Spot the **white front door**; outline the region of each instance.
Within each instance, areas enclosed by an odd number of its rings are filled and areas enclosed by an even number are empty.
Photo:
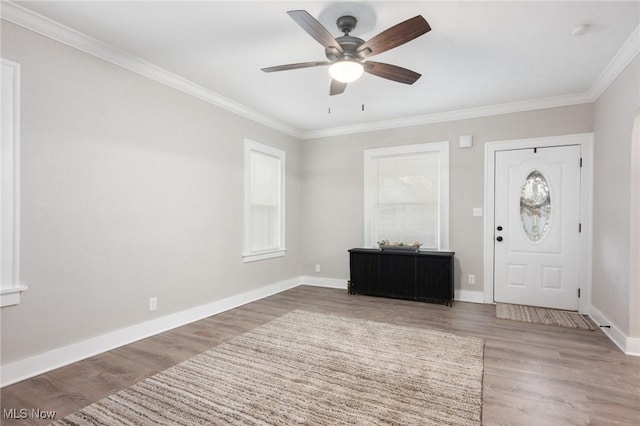
[[[578,310],[580,227],[580,145],[503,151],[495,152],[494,269],[494,300],[498,302],[572,310]]]

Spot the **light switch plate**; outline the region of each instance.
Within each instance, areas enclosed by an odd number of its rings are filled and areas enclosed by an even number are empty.
[[[478,217],[484,216],[483,215],[483,208],[479,207],[477,208],[473,208],[473,216]]]

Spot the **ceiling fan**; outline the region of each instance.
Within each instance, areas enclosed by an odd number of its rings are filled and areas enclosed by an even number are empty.
[[[425,19],[419,15],[391,27],[366,41],[350,35],[357,25],[357,18],[347,15],[339,17],[336,23],[339,29],[344,35],[334,38],[325,27],[306,11],[302,10],[293,10],[287,12],[297,24],[323,46],[328,61],[305,62],[262,68],[263,72],[271,72],[330,65],[329,72],[332,77],[330,88],[330,95],[335,95],[343,93],[348,83],[356,80],[365,72],[390,80],[406,84],[412,84],[420,78],[421,74],[401,67],[385,63],[370,61],[368,58],[399,46],[412,40],[428,32],[431,28]]]

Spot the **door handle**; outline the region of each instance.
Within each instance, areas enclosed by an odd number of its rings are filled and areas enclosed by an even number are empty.
[[[499,242],[503,241],[503,237],[501,236],[499,236],[495,239]]]
[[[502,231],[503,229],[503,227],[502,226],[498,226],[497,229],[498,231]]]

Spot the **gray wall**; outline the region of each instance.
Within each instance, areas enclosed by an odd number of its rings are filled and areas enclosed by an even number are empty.
[[[303,245],[302,269],[303,275],[348,279],[349,270],[347,249],[364,245],[363,202],[363,149],[450,140],[450,249],[456,252],[456,290],[483,291],[483,218],[471,216],[473,207],[483,207],[484,193],[484,142],[592,132],[592,104],[509,114],[343,136],[304,141],[302,145],[302,184],[304,189],[302,197],[304,232],[303,239],[309,243]],[[472,148],[458,149],[458,136],[472,134],[475,142]],[[467,285],[467,274],[476,274],[476,285]],[[321,264],[321,273],[314,273],[315,264]]]
[[[21,246],[21,281],[30,287],[19,305],[2,309],[2,363],[7,363],[124,327],[214,301],[283,280],[299,276],[300,182],[300,144],[297,140],[3,20],[2,25],[2,57],[21,64],[22,79]],[[281,259],[242,264],[243,217],[243,141],[246,137],[287,151],[287,255]],[[160,309],[148,312],[148,299],[157,295]]]
[[[629,337],[640,337],[640,302],[637,298],[639,282],[631,283],[630,272],[630,264],[640,262],[640,259],[630,259],[631,166],[632,162],[631,149],[633,122],[640,109],[639,60],[637,56],[599,98],[594,107],[595,155],[593,274],[592,304]]]

